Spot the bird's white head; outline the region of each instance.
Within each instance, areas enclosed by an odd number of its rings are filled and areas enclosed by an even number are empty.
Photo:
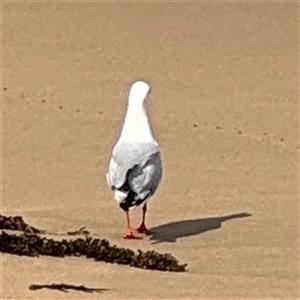
[[[137,101],[144,102],[144,101],[148,96],[150,93],[150,89],[151,91],[150,85],[144,81],[137,81],[132,84],[129,94],[129,101],[132,102],[132,101],[137,102]]]

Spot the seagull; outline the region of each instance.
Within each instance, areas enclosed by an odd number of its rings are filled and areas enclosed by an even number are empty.
[[[125,212],[127,227],[124,239],[138,239],[142,237],[135,236],[134,231],[141,233],[150,233],[146,226],[146,221],[147,203],[149,199],[156,191],[162,179],[162,164],[161,153],[158,144],[153,135],[147,110],[146,103],[151,91],[150,85],[144,81],[139,80],[133,83],[129,92],[127,110],[120,136],[113,148],[108,170],[106,176],[107,182],[110,188],[114,193],[114,198],[121,209]],[[140,225],[135,229],[131,227],[130,216],[129,212],[132,208],[142,206],[142,220]]]

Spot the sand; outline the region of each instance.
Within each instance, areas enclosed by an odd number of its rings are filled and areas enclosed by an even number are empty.
[[[78,258],[31,258],[2,254],[2,298],[34,299],[85,298],[115,299],[218,298],[294,298],[298,297],[299,187],[298,161],[299,153],[298,120],[298,5],[294,3],[32,3],[2,3],[2,214],[21,214],[31,226],[58,232],[77,229],[82,226],[120,246],[168,252],[189,265],[188,272],[178,274],[142,270]],[[149,203],[148,223],[154,234],[139,241],[122,240],[125,227],[123,214],[114,201],[105,179],[111,149],[118,136],[126,106],[126,93],[132,81],[141,78],[151,82],[153,92],[148,105],[155,133],[162,149],[164,168],[162,185]],[[77,292],[64,293],[50,290],[29,291],[29,284],[48,284],[61,282],[90,287],[111,289],[100,295]],[[142,213],[138,209],[133,212],[134,222],[139,222]]]

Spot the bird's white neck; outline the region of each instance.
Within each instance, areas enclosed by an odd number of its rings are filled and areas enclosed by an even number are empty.
[[[119,141],[128,142],[144,142],[155,141],[151,131],[151,127],[146,108],[144,102],[132,101],[129,100],[127,111],[124,122],[123,127]]]

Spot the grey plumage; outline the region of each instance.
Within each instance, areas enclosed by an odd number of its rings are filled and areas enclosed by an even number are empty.
[[[162,176],[162,163],[159,148],[155,143],[128,143],[124,142],[116,145],[113,152],[109,167],[109,171],[107,175],[107,180],[110,187],[114,190],[124,193],[124,199],[120,199],[120,202],[124,201],[128,195],[132,192],[132,197],[127,202],[126,206],[130,207],[142,203],[154,193],[160,183]]]

